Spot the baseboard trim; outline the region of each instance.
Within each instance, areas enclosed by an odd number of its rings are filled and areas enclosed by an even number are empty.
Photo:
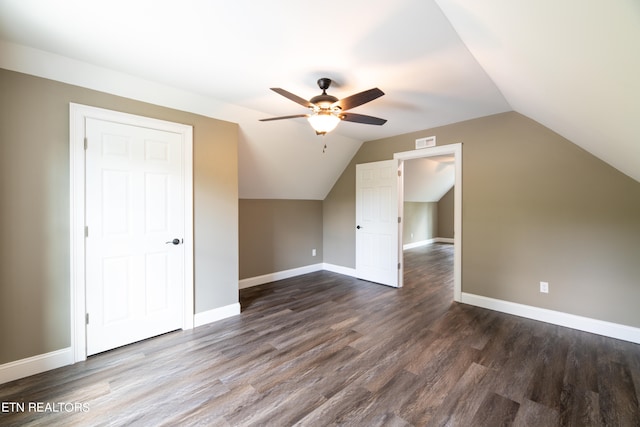
[[[453,244],[455,239],[451,238],[447,238],[437,237],[436,238],[428,239],[416,242],[405,244],[403,246],[403,250],[406,250],[424,246],[435,243],[449,243]]]
[[[254,277],[239,280],[239,289],[242,289],[289,278],[297,276],[322,270],[323,268],[322,262],[317,264],[314,264],[297,268],[276,272]]]
[[[243,289],[268,283],[318,271],[325,270],[349,276],[356,277],[356,273],[355,269],[327,263],[319,263],[283,271],[263,275],[249,278],[241,279],[239,282],[239,289]]]
[[[194,317],[194,326],[196,327],[211,323],[230,317],[240,314],[241,310],[240,303],[235,303],[229,305],[199,313],[196,313]]]
[[[433,239],[429,239],[415,242],[409,243],[403,245],[403,250],[413,249],[416,248],[424,246],[429,245],[435,242],[435,239],[431,238]]]
[[[323,270],[325,270],[345,275],[353,277],[356,277],[356,272],[355,268],[350,268],[342,266],[327,263],[323,263],[322,266],[323,266]]]
[[[609,337],[640,344],[640,328],[594,319],[557,311],[505,301],[463,292],[460,302],[480,307],[539,321]]]
[[[435,239],[435,243],[444,243],[453,244],[455,243],[455,239],[453,238],[444,238],[440,237]]]
[[[34,356],[0,365],[0,384],[12,381],[68,365],[73,364],[73,355],[72,348],[68,347],[63,349],[39,355]]]

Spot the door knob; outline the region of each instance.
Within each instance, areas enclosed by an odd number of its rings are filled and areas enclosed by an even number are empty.
[[[359,229],[363,228],[359,225],[358,224],[356,228]]]
[[[175,238],[171,241],[167,241],[166,244],[170,244],[170,243],[174,245],[180,245],[178,244],[182,243],[180,239],[176,238]]]

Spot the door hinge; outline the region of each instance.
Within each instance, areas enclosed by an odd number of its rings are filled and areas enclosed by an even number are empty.
[[[88,326],[89,322],[89,313],[86,313],[85,318],[86,323]]]
[[[401,170],[396,171],[398,172],[398,177],[401,177],[402,175],[402,174]]]
[[[401,268],[401,263],[398,263],[398,270],[402,269]]]
[[[401,223],[401,217],[398,217],[398,223]]]
[[[89,235],[89,230],[88,226],[85,226],[85,237],[88,237]]]
[[[86,136],[84,139],[84,149],[87,150],[88,146],[88,139]]]

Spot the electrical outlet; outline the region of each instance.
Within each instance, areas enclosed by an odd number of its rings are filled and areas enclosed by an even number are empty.
[[[314,256],[315,258],[316,254],[316,249],[312,249],[312,256]]]
[[[540,282],[540,292],[543,293],[549,293],[549,283],[547,282]]]

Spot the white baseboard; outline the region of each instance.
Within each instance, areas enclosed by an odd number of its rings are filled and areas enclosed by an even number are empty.
[[[461,302],[468,304],[501,312],[561,326],[640,344],[640,328],[574,315],[562,312],[500,300],[463,292]]]
[[[196,313],[194,317],[194,326],[196,327],[211,323],[230,317],[240,314],[241,308],[239,303],[235,303],[229,305],[199,313]]]
[[[447,238],[437,237],[436,238],[428,239],[416,242],[405,244],[403,246],[403,250],[406,250],[424,246],[435,243],[449,243],[453,244],[455,239],[451,238]]]
[[[424,246],[431,244],[435,242],[435,239],[426,239],[428,240],[416,241],[418,242],[408,243],[403,245],[403,250],[406,250]]]
[[[319,263],[288,270],[277,272],[249,278],[243,279],[239,281],[239,289],[243,289],[293,277],[318,271],[325,270],[354,277],[356,276],[355,269],[327,263]]]
[[[446,243],[453,244],[455,243],[455,239],[453,238],[446,238],[438,237],[440,238],[435,238],[435,243]]]
[[[323,269],[323,263],[319,263],[302,267],[276,272],[254,277],[239,280],[239,289],[243,289],[246,288],[289,278],[321,270]]]
[[[68,365],[73,364],[73,355],[72,348],[68,347],[63,349],[15,361],[0,365],[0,384],[40,373]]]
[[[344,267],[342,266],[327,263],[323,263],[322,266],[323,266],[323,270],[325,270],[345,275],[353,277],[356,277],[356,272],[355,268]]]

